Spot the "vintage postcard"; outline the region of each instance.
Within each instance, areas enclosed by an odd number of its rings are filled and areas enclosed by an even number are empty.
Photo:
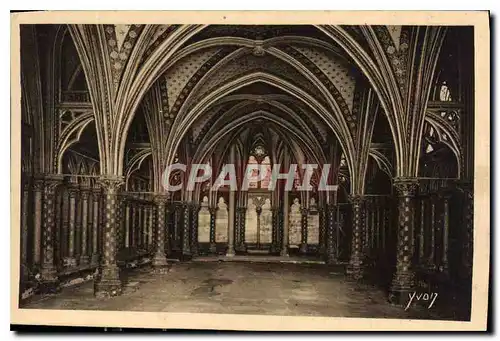
[[[12,127],[11,324],[33,325],[238,330],[483,330],[487,328],[490,228],[490,61],[489,12],[83,12],[40,12],[12,14],[11,117]]]

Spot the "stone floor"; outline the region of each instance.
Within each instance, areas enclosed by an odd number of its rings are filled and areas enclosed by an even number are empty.
[[[53,309],[104,310],[162,312],[228,313],[255,314],[329,316],[341,317],[438,318],[423,307],[413,307],[406,311],[402,308],[388,303],[386,293],[379,289],[368,284],[347,281],[341,267],[333,269],[320,264],[233,262],[204,262],[173,263],[166,274],[155,274],[148,268],[136,269],[128,275],[126,289],[122,296],[106,299],[98,299],[93,296],[93,283],[89,282],[66,288],[56,295],[35,298],[23,308]]]

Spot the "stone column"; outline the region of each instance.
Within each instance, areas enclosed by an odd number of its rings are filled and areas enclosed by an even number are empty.
[[[100,179],[103,189],[104,201],[104,215],[105,219],[104,223],[103,250],[103,256],[102,267],[100,277],[95,284],[95,295],[98,297],[106,297],[120,295],[122,290],[119,274],[119,269],[116,262],[117,242],[117,230],[119,222],[117,220],[118,199],[117,196],[123,181],[121,177],[109,176],[102,176]]]
[[[418,235],[419,241],[418,256],[419,266],[423,266],[425,261],[425,246],[426,248],[425,241],[425,232],[426,212],[425,207],[426,209],[425,201],[426,203],[426,197],[422,195],[419,198],[420,206],[419,227],[419,231]]]
[[[371,209],[371,205],[370,201],[365,199],[363,203],[363,211],[364,211],[361,228],[362,234],[362,239],[361,237],[363,247],[362,248],[364,256],[363,257],[367,263],[368,263],[370,259],[370,255],[369,240],[370,239],[369,232],[369,225]]]
[[[289,256],[288,252],[289,232],[289,197],[288,193],[285,188],[284,190],[283,203],[283,232],[282,247],[280,255],[284,257],[288,257]]]
[[[27,279],[29,275],[28,252],[29,225],[28,221],[29,209],[29,204],[30,184],[29,180],[25,180],[22,185],[22,191],[21,214],[21,276],[22,279]]]
[[[124,234],[126,235],[124,237],[125,241],[125,248],[129,248],[130,246],[130,225],[131,227],[130,218],[130,202],[129,200],[125,200],[125,218],[124,216],[125,224],[124,222],[125,226],[124,225],[125,230]]]
[[[175,251],[182,251],[182,246],[181,233],[180,233],[183,227],[181,223],[182,223],[183,212],[183,208],[182,204],[176,203],[173,208],[174,209],[173,213],[174,215],[173,224],[172,239],[171,237],[172,245],[172,250]]]
[[[45,292],[53,292],[57,291],[58,282],[57,271],[54,260],[54,247],[55,241],[54,237],[56,225],[55,209],[56,197],[56,189],[62,182],[62,176],[49,175],[45,177],[44,186],[43,211],[43,260],[41,265],[42,291]]]
[[[415,194],[418,184],[416,179],[412,178],[398,178],[394,180],[394,186],[398,196],[398,212],[397,235],[397,255],[396,270],[391,285],[389,299],[392,303],[403,304],[408,301],[408,293],[412,291],[414,287],[415,276],[412,262],[413,258],[414,250],[413,232],[414,226],[414,216],[415,212],[414,207]]]
[[[305,208],[301,208],[301,244],[299,250],[300,253],[305,254],[307,253],[307,240],[308,222],[308,218],[309,210]]]
[[[148,213],[149,218],[148,223],[148,231],[149,229],[148,236],[148,242],[149,250],[154,251],[154,242],[155,230],[154,225],[155,225],[154,221],[155,221],[156,212],[155,208],[151,203],[149,206],[148,204],[148,209],[149,215]]]
[[[149,208],[147,204],[143,204],[143,217],[141,226],[142,225],[143,225],[142,232],[143,230],[142,237],[142,241],[143,249],[148,250],[149,228],[148,224],[149,220]]]
[[[449,241],[450,216],[449,208],[449,204],[451,197],[451,193],[447,191],[443,195],[443,236],[443,246],[442,253],[441,266],[440,270],[446,275],[449,275],[449,261],[448,257]]]
[[[430,230],[429,232],[430,236],[429,245],[430,245],[429,249],[429,253],[426,266],[428,271],[433,271],[436,269],[435,256],[435,250],[436,242],[435,238],[436,224],[435,225],[436,219],[436,203],[437,199],[435,194],[431,194],[430,201]]]
[[[144,209],[143,211],[144,206],[143,206],[142,202],[138,201],[137,204],[137,223],[136,227],[137,231],[137,247],[140,249],[144,248],[143,247],[143,238],[144,232],[143,219]]]
[[[167,256],[171,254],[172,251],[171,246],[171,242],[172,238],[171,233],[172,227],[171,223],[172,219],[171,220],[172,213],[172,209],[173,209],[172,205],[167,203],[166,205],[165,216],[165,228],[164,232],[165,236],[165,252]]]
[[[319,220],[320,224],[319,229],[319,251],[320,255],[325,255],[326,253],[326,220],[327,222],[326,216],[326,212],[324,208],[322,207],[318,207]]]
[[[100,201],[101,189],[98,187],[92,187],[92,203],[93,207],[92,212],[92,253],[91,262],[93,266],[97,266],[99,262],[99,221],[100,221],[99,217],[100,209],[99,205]]]
[[[210,216],[210,252],[212,253],[216,253],[216,246],[215,235],[216,215],[216,208],[212,207],[209,208]]]
[[[76,197],[78,193],[78,188],[72,185],[68,188],[69,194],[69,210],[68,233],[68,258],[67,265],[71,267],[71,266],[77,266],[75,254],[76,220],[76,216],[77,202]]]
[[[191,252],[189,242],[189,234],[191,222],[190,204],[188,203],[183,203],[182,210],[183,208],[182,231],[182,255],[185,256],[191,256]]]
[[[273,207],[271,208],[272,214],[272,239],[271,252],[273,253],[278,252],[280,251],[279,238],[279,208],[277,207]]]
[[[246,212],[246,208],[244,207],[240,207],[238,208],[240,217],[239,240],[240,245],[239,246],[239,251],[244,252],[246,252],[245,237],[245,228]]]
[[[196,203],[192,203],[191,216],[191,220],[192,224],[191,229],[191,251],[193,256],[197,256],[198,254],[198,213],[200,209],[200,205]]]
[[[335,264],[338,262],[336,252],[336,224],[335,220],[337,208],[336,205],[328,204],[326,210],[327,210],[326,215],[327,220],[326,229],[326,264]]]
[[[235,255],[234,244],[234,228],[235,218],[234,220],[235,212],[235,191],[230,190],[229,195],[229,208],[228,215],[229,213],[228,234],[228,246],[226,256],[228,257],[232,257]]]
[[[462,243],[464,246],[464,250],[462,253],[462,267],[461,271],[465,277],[472,276],[473,252],[473,220],[474,210],[473,195],[474,197],[473,189],[471,185],[465,185],[463,189],[464,193],[463,199],[464,203],[463,224]]]
[[[81,187],[82,212],[81,227],[82,231],[81,238],[81,247],[80,264],[85,265],[89,264],[88,246],[87,241],[88,243],[88,216],[89,188]]]
[[[167,266],[167,262],[165,252],[165,234],[167,226],[165,212],[166,214],[166,205],[168,198],[168,194],[160,194],[155,195],[155,201],[157,209],[157,219],[156,234],[155,253],[153,261],[153,267],[159,268]]]
[[[34,222],[33,249],[33,260],[34,264],[38,266],[41,265],[41,251],[42,229],[42,201],[44,188],[44,184],[43,177],[39,176],[34,179],[33,186],[34,218]]]
[[[363,227],[365,223],[365,216],[363,212],[363,205],[365,201],[365,197],[361,195],[353,195],[349,197],[352,207],[352,224],[351,255],[347,269],[347,274],[352,278],[357,280],[362,278],[364,274],[363,253]]]

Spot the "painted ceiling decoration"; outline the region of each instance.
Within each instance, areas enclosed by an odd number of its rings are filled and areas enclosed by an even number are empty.
[[[364,175],[369,156],[387,173],[390,169],[394,176],[411,176],[417,174],[420,144],[415,144],[425,121],[436,126],[435,131],[447,131],[448,142],[441,138],[460,160],[462,152],[457,134],[460,129],[462,111],[437,107],[426,111],[428,94],[433,86],[437,58],[446,31],[430,27],[417,29],[406,26],[243,26],[221,25],[151,25],[117,24],[92,27],[72,24],[70,31],[82,65],[71,64],[71,69],[78,70],[89,80],[86,85],[96,123],[100,128],[96,131],[101,157],[107,161],[100,170],[105,173],[123,174],[124,154],[129,129],[136,116],[148,116],[144,134],[161,146],[163,157],[151,157],[157,169],[179,153],[177,146],[187,142],[190,149],[202,148],[203,142],[219,132],[212,130],[213,125],[224,131],[236,120],[244,120],[246,115],[255,115],[255,119],[271,124],[275,133],[283,135],[287,128],[272,121],[277,120],[293,122],[307,142],[319,148],[315,154],[329,154],[332,143],[337,143],[345,156],[345,164],[353,190],[362,192]],[[71,127],[72,135],[70,141],[84,130],[76,116],[79,112],[72,101],[59,118],[61,130]],[[390,134],[391,140],[383,142],[392,146],[374,156],[370,145],[379,128],[378,115],[384,119],[384,134]],[[413,48],[417,44],[427,46],[429,53],[425,55]],[[249,134],[242,128],[230,134]],[[68,79],[76,79],[79,73],[74,70]],[[359,105],[369,96],[370,106]],[[228,136],[220,136],[218,141],[228,141]],[[193,156],[191,151],[185,150],[181,154]],[[92,41],[91,36],[99,36],[98,41]]]

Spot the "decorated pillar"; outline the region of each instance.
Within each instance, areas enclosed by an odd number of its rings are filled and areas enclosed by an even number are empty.
[[[76,222],[77,204],[77,200],[78,188],[74,185],[70,185],[69,190],[68,188],[69,194],[69,210],[68,233],[68,253],[67,265],[71,267],[71,266],[77,266],[75,249],[76,247],[76,228],[77,220]]]
[[[327,210],[326,214],[327,218],[326,231],[326,260],[327,264],[336,264],[338,260],[337,261],[336,246],[336,224],[335,220],[337,208],[335,205],[331,204],[327,206]]]
[[[246,212],[246,208],[244,207],[240,207],[237,209],[237,213],[239,216],[239,230],[238,247],[238,251],[245,252],[246,252],[245,237],[245,226]]]
[[[442,224],[443,228],[443,233],[442,237],[443,243],[441,259],[441,265],[440,269],[444,274],[449,275],[449,261],[448,257],[449,243],[450,214],[449,210],[451,195],[452,195],[450,191],[446,191],[443,195],[442,201],[443,207],[443,220]]]
[[[352,222],[351,255],[348,267],[347,268],[347,274],[352,278],[357,280],[362,278],[364,274],[364,270],[363,229],[365,225],[364,205],[365,197],[361,195],[354,195],[349,197],[352,207]]]
[[[52,292],[57,290],[58,279],[57,274],[57,270],[55,264],[54,252],[55,238],[54,239],[56,224],[55,210],[56,196],[56,189],[62,182],[62,176],[49,175],[45,177],[44,186],[43,209],[43,240],[42,244],[43,248],[43,260],[41,265],[42,291],[46,292],[48,291]]]
[[[170,204],[167,203],[165,209],[165,227],[164,232],[165,236],[164,240],[165,246],[165,253],[167,256],[171,254],[172,250],[171,248],[172,234],[172,221],[171,217],[175,208]]]
[[[320,243],[319,247],[319,251],[320,255],[325,255],[326,253],[326,221],[327,223],[326,215],[326,211],[323,207],[319,207],[318,209],[319,221],[319,243]]]
[[[155,249],[155,253],[153,261],[153,266],[158,268],[159,267],[166,267],[167,263],[165,251],[165,234],[167,226],[166,221],[166,205],[168,198],[168,194],[164,193],[155,195],[154,199],[156,204],[157,212],[156,238]]]
[[[271,208],[272,214],[272,238],[271,253],[275,253],[280,251],[279,238],[279,207],[273,207]]]
[[[96,266],[98,265],[100,252],[99,251],[99,231],[100,223],[99,225],[100,218],[99,214],[101,210],[99,205],[101,198],[101,188],[95,185],[92,189],[92,203],[93,207],[92,212],[92,252],[91,263]]]
[[[403,304],[408,299],[408,294],[414,287],[415,276],[413,266],[414,243],[413,236],[415,208],[414,204],[416,191],[418,184],[416,179],[412,178],[398,178],[394,180],[394,185],[398,198],[398,221],[396,231],[397,231],[396,270],[391,284],[389,300],[393,303]]]
[[[147,217],[148,215],[147,228],[148,232],[147,233],[147,241],[148,251],[152,252],[153,255],[155,251],[154,246],[154,242],[155,228],[154,230],[155,211],[154,207],[152,204],[148,203],[147,208]]]
[[[183,211],[182,222],[182,255],[185,256],[191,256],[189,232],[190,232],[191,218],[190,208],[191,208],[189,203],[183,203],[182,207]]]
[[[466,278],[467,277],[472,276],[473,252],[473,216],[474,212],[473,201],[473,190],[472,185],[464,185],[463,188],[463,195],[464,205],[463,222],[462,243],[464,247],[462,255],[462,272]]]
[[[299,250],[299,252],[303,254],[307,253],[307,240],[308,218],[309,210],[305,208],[301,208],[301,244]]]
[[[30,187],[31,185],[29,180],[25,180],[22,184],[22,191],[21,214],[21,274],[21,278],[23,279],[27,278],[29,274],[28,255],[29,222],[28,218],[29,214],[29,203]]]
[[[234,242],[234,236],[235,214],[235,191],[230,190],[229,195],[229,210],[228,215],[229,213],[228,232],[228,246],[226,254],[226,256],[231,257],[235,255]]]
[[[283,216],[282,243],[281,256],[285,257],[289,256],[288,252],[289,234],[289,195],[288,191],[284,190],[283,199]]]
[[[191,216],[191,220],[192,224],[191,229],[191,251],[193,256],[197,256],[198,254],[198,214],[200,209],[200,205],[197,203],[192,203]]]
[[[419,199],[420,208],[419,206],[419,216],[418,245],[418,258],[419,266],[423,267],[425,260],[425,250],[426,244],[425,240],[426,234],[425,235],[426,212],[426,197],[420,194]]]
[[[430,228],[429,235],[430,233],[429,240],[429,252],[426,265],[428,271],[434,271],[436,268],[435,254],[436,242],[436,209],[437,197],[435,194],[431,194],[430,201]]]
[[[124,226],[124,230],[125,228],[124,235],[124,240],[125,246],[124,244],[125,249],[130,247],[130,225],[131,227],[130,218],[130,201],[127,199],[125,202],[125,207]]]
[[[33,260],[34,264],[39,266],[41,263],[41,250],[42,228],[42,202],[44,187],[44,182],[43,177],[37,176],[34,180],[33,185],[34,219],[33,223],[34,228],[33,241]]]
[[[88,243],[88,210],[89,188],[82,187],[81,190],[82,209],[81,228],[82,233],[81,234],[81,245],[80,264],[85,265],[89,264],[88,246],[87,241]]]
[[[216,253],[216,245],[215,236],[216,216],[216,209],[215,207],[211,207],[209,208],[210,216],[210,252],[212,253]]]
[[[119,274],[119,269],[116,262],[117,244],[117,230],[119,222],[117,220],[118,200],[117,196],[119,192],[120,187],[123,183],[122,177],[104,176],[99,179],[102,185],[104,198],[104,216],[103,257],[100,276],[95,283],[95,295],[99,297],[106,297],[120,295],[122,290]]]
[[[149,206],[146,202],[142,205],[143,209],[143,218],[141,223],[142,227],[142,241],[143,249],[147,250],[148,249],[149,229]]]

